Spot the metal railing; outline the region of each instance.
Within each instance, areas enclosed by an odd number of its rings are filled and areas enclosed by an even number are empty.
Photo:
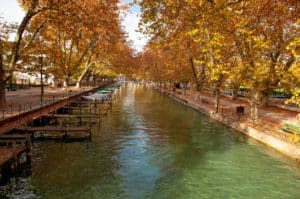
[[[7,103],[4,107],[0,108],[0,121],[4,120],[4,119],[18,115],[22,113],[30,111],[37,108],[52,104],[61,100],[66,99],[72,96],[78,95],[78,94],[89,90],[93,88],[89,87],[83,87],[79,90],[75,90],[75,91],[70,90],[63,93],[55,94],[51,96],[47,95],[42,98],[42,102],[39,97],[37,99],[33,101],[29,101],[21,104],[22,103]]]

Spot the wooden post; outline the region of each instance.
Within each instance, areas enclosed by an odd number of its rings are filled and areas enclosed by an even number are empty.
[[[101,120],[101,109],[99,107],[98,112],[98,123],[100,126]]]
[[[89,117],[89,126],[91,126],[92,120],[91,122],[92,119],[93,118]]]
[[[17,166],[18,160],[16,159],[18,159],[17,155],[16,146],[16,141],[14,140],[12,144],[13,154],[14,159],[13,168],[15,173],[16,171],[18,164]]]
[[[43,129],[40,133],[41,138],[43,138]]]
[[[80,118],[79,116],[80,122],[80,127],[82,124],[82,120],[81,116],[82,112],[82,104],[80,102]]]
[[[52,116],[51,119],[53,123],[57,123],[56,122],[54,118],[54,112],[52,112]]]
[[[31,151],[32,147],[30,137],[28,133],[27,134],[27,129],[25,129],[26,141],[26,163],[29,164],[31,163]]]

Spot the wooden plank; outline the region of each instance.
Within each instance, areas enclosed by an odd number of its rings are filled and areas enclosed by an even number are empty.
[[[55,126],[51,127],[52,126],[48,126],[46,127],[19,127],[15,128],[18,130],[25,131],[35,132],[36,131],[57,131],[61,132],[64,131],[77,132],[90,131],[90,127],[59,127]]]
[[[18,140],[23,139],[27,139],[27,136],[25,135],[15,134],[11,135],[7,134],[8,135],[2,135],[0,136],[0,140],[4,140],[9,139],[7,140],[11,139]]]
[[[82,115],[66,114],[46,114],[42,116],[48,117],[63,118],[98,118],[101,116],[97,115],[93,114],[94,115],[90,114]]]
[[[6,144],[22,144],[23,145],[24,144],[25,145],[27,141],[28,140],[20,139],[17,140],[13,139],[6,139],[4,140],[0,139],[0,143],[3,144],[3,143]]]
[[[96,110],[96,112],[102,111],[101,112],[110,110],[110,107],[91,107],[93,108],[85,107],[70,107],[67,106],[63,108],[74,110],[80,110],[88,112],[93,112],[94,114]]]
[[[81,110],[79,109],[86,110],[101,109],[101,107],[94,107],[94,106],[90,108],[91,107],[84,107],[70,106],[65,106],[62,108],[71,109],[76,109]]]
[[[96,102],[98,101],[87,101],[77,100],[73,100],[68,103],[82,104],[100,104]]]
[[[7,162],[8,162],[14,159],[15,155],[14,153],[14,149],[11,147],[9,147],[3,146],[5,147],[0,147],[0,164],[1,166]],[[17,156],[25,152],[26,151],[26,147],[22,147],[18,146],[15,148],[16,152],[16,154]]]

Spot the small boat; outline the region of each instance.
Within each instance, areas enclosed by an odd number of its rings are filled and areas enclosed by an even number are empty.
[[[98,90],[97,93],[104,94],[110,94],[115,91],[109,90]]]
[[[110,100],[112,98],[112,94],[110,92],[109,94],[93,93],[93,94],[86,96],[81,97],[85,100],[92,101],[102,101],[100,102]]]
[[[112,98],[108,97],[102,97],[88,96],[82,96],[82,99],[87,101],[91,101],[102,102],[108,101]]]
[[[116,90],[116,88],[106,88],[106,91],[115,92]]]
[[[104,97],[111,97],[112,95],[112,93],[94,93],[89,96],[101,97],[99,98]]]

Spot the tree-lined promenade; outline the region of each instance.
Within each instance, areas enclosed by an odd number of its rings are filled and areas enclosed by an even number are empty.
[[[300,0],[15,0],[24,11],[24,18],[17,24],[7,22],[4,16],[0,18],[0,197],[51,198],[63,197],[70,198],[276,198],[299,198],[300,124]],[[138,32],[143,34],[148,41],[141,53],[136,50],[123,25],[128,25],[126,13],[134,20],[140,18]],[[140,16],[130,15],[130,11]],[[9,180],[12,175],[17,180]]]
[[[176,84],[180,83],[186,87],[194,88],[200,96],[203,90],[209,90],[213,92],[215,97],[215,112],[219,111],[220,92],[225,89],[231,89],[234,99],[241,87],[251,92],[250,98],[251,102],[251,118],[256,121],[258,117],[258,104],[268,104],[268,98],[274,91],[278,90],[294,95],[289,102],[299,105],[300,69],[299,60],[300,30],[300,2],[296,0],[270,0],[266,1],[256,0],[188,0],[171,0],[167,1],[151,0],[140,0],[139,3],[142,9],[142,22],[141,31],[150,35],[151,39],[140,57],[142,65],[136,70],[136,77],[166,84]]]
[[[23,0],[18,2],[25,12],[25,16],[19,25],[15,24],[10,24],[1,19],[0,47],[0,104],[5,104],[5,87],[13,78],[14,71],[27,72],[33,72],[42,70],[47,75],[52,75],[55,82],[63,82],[64,87],[68,86],[70,82],[75,82],[79,88],[83,79],[112,77],[116,75],[114,68],[126,67],[132,57],[132,50],[126,40],[126,36],[121,26],[120,17],[120,10],[125,9],[117,5],[119,0],[104,1],[82,0]],[[10,40],[14,36],[13,41]]]
[[[291,157],[299,162],[299,155],[300,151],[299,148],[299,130],[297,118],[297,114],[300,112],[299,108],[286,106],[281,99],[272,99],[272,104],[268,106],[259,105],[259,120],[254,122],[251,118],[250,108],[251,104],[247,98],[243,97],[238,97],[234,99],[226,93],[221,93],[220,98],[219,113],[215,113],[214,101],[214,97],[212,93],[206,91],[202,92],[200,98],[198,94],[191,90],[181,89],[174,89],[172,86],[152,83],[151,86],[160,91],[160,92],[178,100],[183,103],[211,117],[212,118],[238,130],[247,135]],[[291,130],[295,127],[294,131],[288,132],[289,128]],[[241,112],[239,112],[239,108],[243,108]]]
[[[80,87],[83,81],[110,79],[121,73],[133,79],[150,81],[165,85],[170,85],[190,90],[199,99],[208,92],[214,95],[214,109],[216,113],[220,112],[221,92],[226,91],[231,92],[234,101],[241,89],[248,91],[250,120],[254,123],[259,122],[259,107],[268,105],[270,96],[279,94],[292,97],[285,102],[295,106],[299,106],[300,72],[299,60],[300,32],[300,2],[296,0],[200,0],[170,0],[166,1],[154,0],[134,0],[141,8],[140,31],[149,36],[150,39],[142,52],[135,52],[129,42],[121,24],[121,12],[127,11],[127,6],[121,6],[119,0],[105,1],[81,0],[24,0],[18,2],[25,12],[25,16],[19,25],[6,23],[1,18],[0,51],[0,104],[6,104],[5,91],[6,85],[12,81],[14,72],[40,72],[53,77],[57,85],[61,84],[66,88],[71,84]],[[10,41],[13,34],[14,40]]]

